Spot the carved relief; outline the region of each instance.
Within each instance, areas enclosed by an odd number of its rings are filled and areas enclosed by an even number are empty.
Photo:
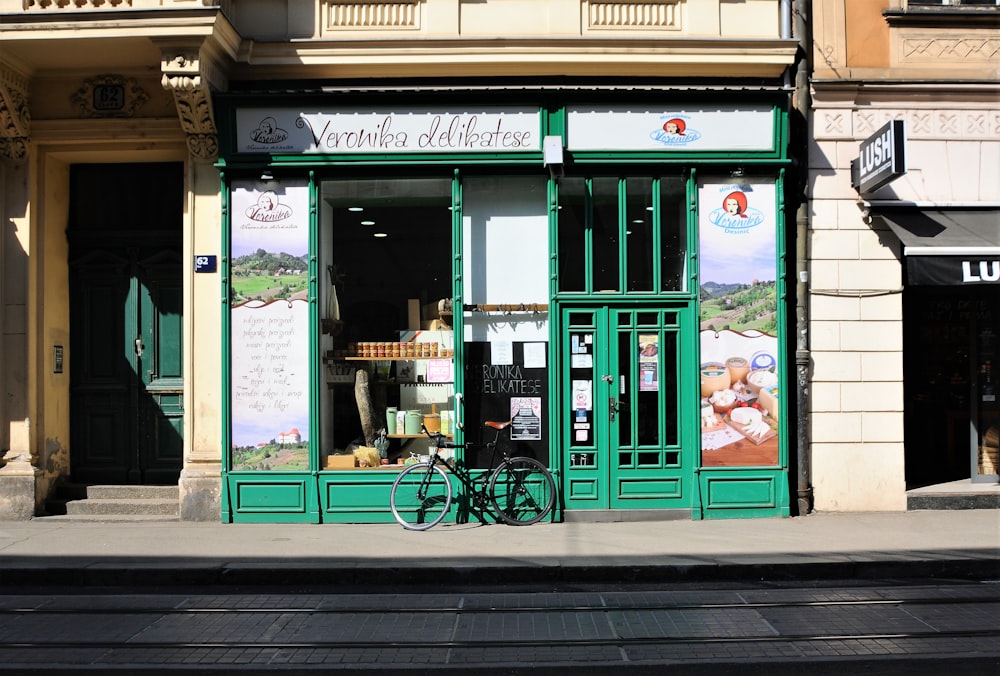
[[[30,115],[27,92],[28,88],[27,79],[0,65],[0,157],[12,160],[21,160],[26,157],[30,140]]]
[[[132,6],[132,0],[27,0],[24,7],[28,10],[60,10],[64,9],[83,10],[116,9]]]
[[[419,0],[361,2],[353,1],[345,2],[333,0],[327,3],[327,28],[333,30],[384,29],[420,29],[420,4]]]
[[[860,140],[869,136],[888,121],[896,119],[905,119],[907,137],[911,139],[944,140],[1000,140],[1000,108],[961,109],[953,108],[904,109],[867,107],[862,109],[824,108],[815,110],[814,127],[817,141],[851,138]]]
[[[149,97],[134,79],[112,74],[105,74],[85,80],[83,86],[72,95],[71,102],[79,111],[80,117],[95,118],[130,118],[135,116],[140,108],[148,101]]]
[[[626,0],[608,1],[591,0],[587,5],[586,17],[587,16],[588,29],[624,29],[681,30],[680,0],[646,0],[638,2]]]
[[[914,37],[902,38],[902,63],[913,62],[921,63],[934,62],[942,60],[955,62],[964,61],[973,61],[983,63],[994,62],[1000,55],[1000,36],[968,38]]]

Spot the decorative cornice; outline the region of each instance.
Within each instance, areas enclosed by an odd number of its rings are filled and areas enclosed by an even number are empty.
[[[30,141],[30,112],[28,102],[28,79],[5,65],[0,63],[0,158],[12,160],[22,160],[26,157]]]

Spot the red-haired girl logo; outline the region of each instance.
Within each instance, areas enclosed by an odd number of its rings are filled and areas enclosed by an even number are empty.
[[[256,203],[246,209],[246,216],[254,222],[263,223],[273,223],[290,218],[292,214],[292,209],[286,205],[280,203],[278,196],[274,191],[265,191],[259,195]]]
[[[759,210],[749,205],[747,195],[744,189],[736,189],[728,192],[724,197],[720,208],[711,211],[708,215],[709,222],[730,232],[746,232],[751,228],[761,224],[764,219],[764,214]]]
[[[690,128],[685,116],[665,116],[660,117],[663,122],[661,127],[650,132],[651,139],[668,146],[684,146],[700,139],[701,135],[699,131]]]
[[[266,117],[261,120],[257,128],[250,132],[250,136],[251,140],[257,143],[273,145],[284,142],[288,137],[288,132],[278,127],[276,120],[272,117]]]

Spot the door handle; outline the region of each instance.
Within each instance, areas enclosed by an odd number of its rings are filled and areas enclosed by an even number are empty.
[[[143,353],[144,348],[141,337],[135,339],[135,350],[136,356],[141,358]]]
[[[614,377],[615,376],[608,374],[600,376],[602,381],[610,384],[614,381]]]

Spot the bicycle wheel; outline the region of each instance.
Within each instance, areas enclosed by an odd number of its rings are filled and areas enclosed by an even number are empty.
[[[553,507],[555,498],[555,487],[553,478],[546,468],[537,460],[526,457],[515,457],[504,462],[495,470],[490,479],[488,491],[496,511],[505,522],[511,525],[530,525],[536,523],[545,517]]]
[[[393,515],[399,524],[409,530],[426,530],[437,524],[446,516],[452,500],[452,488],[449,480],[443,469],[430,463],[417,463],[403,470],[392,484],[390,495],[390,505]]]

